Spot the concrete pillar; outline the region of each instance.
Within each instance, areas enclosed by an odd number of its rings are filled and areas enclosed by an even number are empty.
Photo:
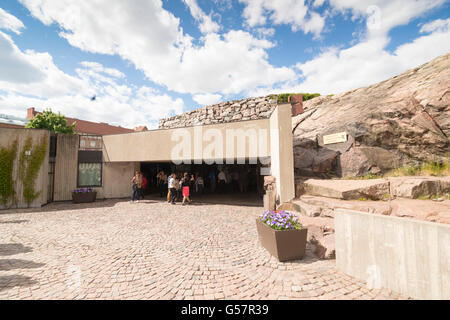
[[[276,177],[276,182],[278,193],[277,203],[282,204],[290,201],[295,198],[294,167],[293,145],[292,124],[292,108],[290,103],[278,105],[272,114],[270,119],[271,169],[272,176]]]

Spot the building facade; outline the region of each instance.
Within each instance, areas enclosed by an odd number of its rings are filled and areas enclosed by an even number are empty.
[[[72,192],[79,188],[92,188],[97,192],[97,199],[129,197],[131,190],[130,182],[135,171],[147,166],[153,167],[196,166],[196,170],[204,171],[231,166],[235,168],[252,168],[256,174],[256,180],[260,182],[264,180],[264,176],[273,176],[276,180],[278,203],[288,202],[295,197],[292,134],[292,105],[288,104],[274,105],[270,113],[258,119],[196,125],[156,130],[98,135],[81,135],[53,134],[45,130],[9,128],[0,128],[0,145],[4,151],[10,148],[11,141],[18,141],[18,155],[26,151],[32,157],[34,147],[42,141],[46,141],[46,156],[40,168],[38,176],[33,183],[39,197],[29,204],[18,196],[22,191],[19,177],[20,157],[15,157],[12,175],[15,196],[0,204],[0,208],[15,207],[38,207],[53,201],[67,201],[72,199]],[[33,147],[28,150],[24,150],[26,139],[31,139]]]

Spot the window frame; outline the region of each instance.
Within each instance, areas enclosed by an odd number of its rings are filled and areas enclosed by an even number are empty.
[[[103,163],[101,162],[78,162],[77,167],[77,188],[99,188],[103,187]],[[100,185],[80,185],[79,179],[80,169],[80,164],[100,164]]]

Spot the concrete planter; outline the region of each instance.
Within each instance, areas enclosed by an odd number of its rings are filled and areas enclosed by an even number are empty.
[[[96,196],[97,192],[84,192],[78,193],[72,192],[72,199],[73,203],[86,203],[95,202],[96,200]]]
[[[307,229],[278,231],[271,228],[257,218],[256,222],[259,239],[262,246],[272,255],[277,258],[280,262],[292,260],[302,259],[305,253],[307,240]]]

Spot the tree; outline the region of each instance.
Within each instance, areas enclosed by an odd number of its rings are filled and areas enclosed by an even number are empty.
[[[74,134],[74,129],[76,122],[69,126],[67,125],[67,121],[65,116],[59,113],[57,114],[53,113],[51,109],[47,109],[40,113],[39,113],[31,119],[29,121],[26,126],[26,128],[41,129],[45,129],[57,133]]]

